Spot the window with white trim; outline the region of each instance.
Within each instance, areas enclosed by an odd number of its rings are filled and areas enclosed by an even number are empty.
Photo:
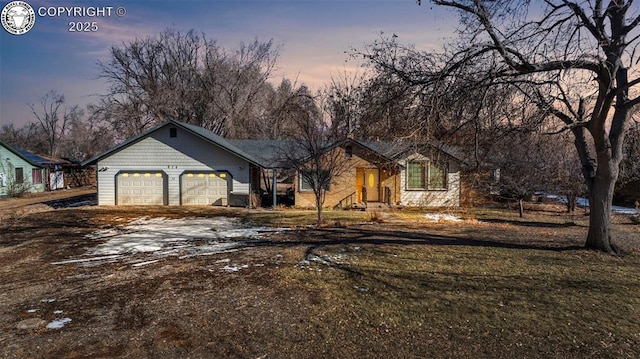
[[[420,160],[407,161],[406,173],[407,173],[406,184],[407,190],[447,190],[447,164],[443,162],[428,161]]]
[[[429,162],[428,175],[428,190],[447,190],[447,167],[446,163]]]
[[[422,190],[426,189],[426,161],[409,161],[407,165],[407,189],[416,190]]]

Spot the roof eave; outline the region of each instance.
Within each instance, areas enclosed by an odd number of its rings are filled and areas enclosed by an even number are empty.
[[[37,163],[24,156],[14,147],[1,140],[0,141],[0,145],[1,145],[6,148],[15,155],[33,166],[41,168],[45,168],[46,166],[42,164]]]
[[[251,164],[261,167],[268,168],[254,159],[250,158],[230,144],[225,145],[203,135],[193,130],[181,122],[173,119],[169,119],[163,123],[152,128],[138,135],[133,137],[110,149],[88,160],[81,163],[82,167],[89,165],[95,165],[99,161],[145,138],[152,133],[168,125],[173,125],[182,129],[206,141],[227,151],[228,151]]]

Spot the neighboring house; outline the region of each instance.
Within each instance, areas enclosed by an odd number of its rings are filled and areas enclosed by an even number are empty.
[[[30,192],[42,192],[46,190],[54,190],[64,188],[64,179],[62,167],[69,162],[63,160],[42,155],[35,154],[25,150],[14,147],[4,142],[0,141],[0,196],[16,195],[21,193]]]
[[[87,161],[82,165],[96,165],[97,173],[98,205],[200,205],[249,206],[250,196],[259,185],[259,169],[264,166],[232,143],[203,128],[173,120],[171,120],[126,141]]]
[[[348,160],[348,169],[333,180],[326,193],[324,205],[328,207],[344,207],[373,204],[401,206],[438,207],[456,207],[460,205],[460,172],[462,160],[449,148],[427,144],[418,145],[411,143],[377,141],[373,142],[362,142],[351,139],[347,139],[337,147]],[[311,187],[307,185],[301,176],[297,176],[295,183],[296,189],[295,205],[303,207],[314,206],[314,196]]]
[[[254,140],[227,140],[203,128],[173,120],[169,120],[87,161],[82,165],[96,165],[99,205],[205,205],[242,206],[255,205],[252,197],[276,190],[278,175],[288,169],[284,154],[290,147],[286,141]],[[363,142],[347,139],[332,148],[337,151],[342,151],[348,164],[347,170],[335,178],[327,192],[324,205],[328,207],[346,207],[358,204],[376,203],[388,205],[454,207],[460,205],[460,160],[449,151],[429,145],[420,146],[385,142]],[[313,191],[298,175],[294,178],[295,206],[315,207]]]

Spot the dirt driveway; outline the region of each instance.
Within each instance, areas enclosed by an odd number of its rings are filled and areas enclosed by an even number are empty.
[[[0,198],[0,219],[18,216],[28,213],[40,212],[62,207],[97,204],[96,191],[95,187],[83,187],[77,188],[26,194],[22,197]]]

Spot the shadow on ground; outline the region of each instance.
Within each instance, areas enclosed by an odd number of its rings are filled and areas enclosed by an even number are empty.
[[[557,223],[543,222],[524,221],[501,219],[497,219],[493,218],[491,219],[482,219],[481,222],[503,224],[508,224],[518,226],[528,227],[545,228],[564,228],[578,226],[582,226],[574,222]]]
[[[460,246],[536,250],[542,250],[558,252],[581,249],[584,247],[573,245],[561,246],[541,245],[513,243],[444,235],[397,230],[390,230],[355,228],[317,228],[309,230],[304,230],[293,233],[287,239],[269,240],[261,240],[250,243],[254,246],[295,247],[304,246],[308,247],[305,256],[306,260],[318,248],[337,245],[361,245],[365,244],[378,245],[414,245],[437,246]]]
[[[97,193],[86,194],[77,196],[60,199],[42,202],[44,204],[55,209],[66,208],[70,208],[82,206],[93,206],[97,205]]]

